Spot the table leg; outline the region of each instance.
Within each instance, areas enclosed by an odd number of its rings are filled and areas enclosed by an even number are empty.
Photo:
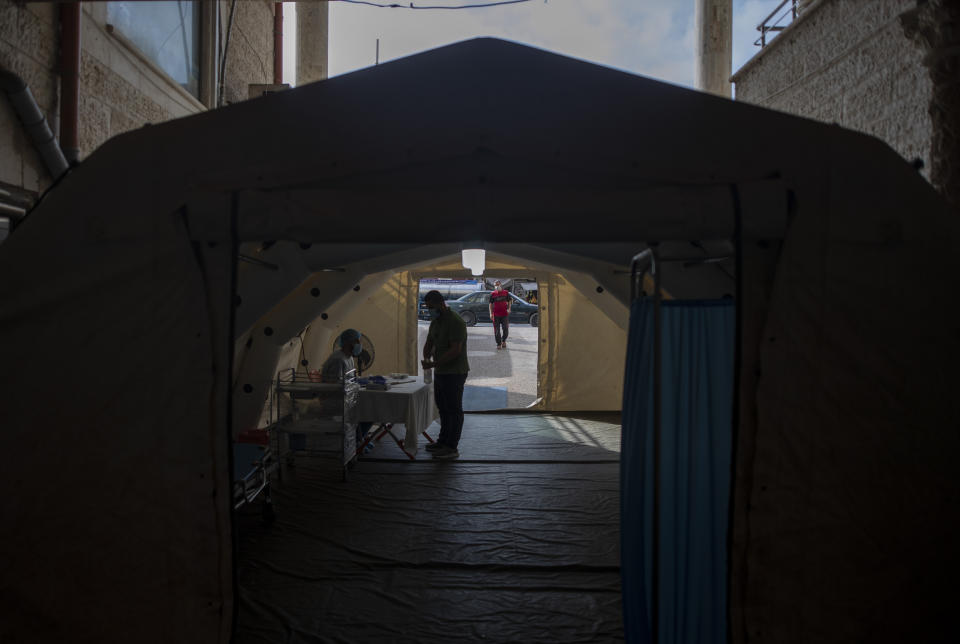
[[[378,439],[382,433],[383,423],[372,430],[368,431],[367,436],[362,443],[358,447],[356,451],[356,456],[359,458],[363,453],[364,448],[370,443]]]
[[[407,455],[410,460],[416,460],[416,457],[408,452],[404,448],[404,441],[392,433],[393,423],[383,423],[374,430],[372,430],[369,435],[373,438],[369,438],[364,441],[364,446],[372,440],[378,441],[383,438],[384,435],[389,435],[402,451]],[[362,446],[358,451],[358,456],[361,454]],[[433,441],[428,435],[428,440]]]

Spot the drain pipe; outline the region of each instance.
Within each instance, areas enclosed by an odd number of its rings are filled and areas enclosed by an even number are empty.
[[[276,2],[274,5],[274,59],[273,82],[276,85],[283,84],[283,2]]]
[[[28,86],[18,75],[6,70],[0,70],[0,87],[6,94],[14,110],[24,126],[34,145],[41,157],[44,164],[54,181],[60,177],[69,167],[67,161],[58,144],[47,122],[44,114],[37,104]]]
[[[65,156],[70,165],[75,165],[79,159],[78,115],[79,111],[79,88],[81,45],[81,2],[65,2],[60,4],[60,64],[61,84],[60,135],[61,146]]]
[[[220,66],[218,96],[216,104],[218,108],[224,104],[226,64],[234,17],[235,14],[236,0],[232,0],[229,17],[227,23],[227,28],[225,37],[223,41],[223,46],[220,61]]]

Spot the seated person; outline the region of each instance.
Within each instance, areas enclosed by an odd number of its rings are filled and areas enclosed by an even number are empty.
[[[355,370],[354,357],[359,356],[362,351],[360,340],[361,333],[354,329],[347,329],[339,335],[338,346],[326,360],[320,370],[322,382],[333,383],[342,382],[345,374],[349,371]]]
[[[362,353],[362,346],[360,341],[361,333],[354,329],[347,329],[339,335],[338,346],[326,360],[320,370],[321,382],[332,383],[342,382],[346,373],[355,369],[354,358]],[[360,422],[357,428],[357,445],[361,444],[373,423],[369,422]],[[367,446],[367,451],[372,448],[372,444]]]

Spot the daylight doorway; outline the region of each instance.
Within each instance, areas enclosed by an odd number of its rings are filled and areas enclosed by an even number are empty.
[[[429,317],[422,297],[430,290],[439,290],[447,303],[467,324],[467,348],[470,365],[470,373],[464,390],[463,405],[465,411],[488,411],[506,409],[522,409],[535,405],[539,398],[539,289],[537,279],[518,274],[497,273],[471,279],[422,278],[419,283],[418,310],[418,334],[417,355],[421,357],[429,326]],[[505,341],[498,345],[493,322],[490,316],[490,298],[498,280],[508,295],[510,307]]]

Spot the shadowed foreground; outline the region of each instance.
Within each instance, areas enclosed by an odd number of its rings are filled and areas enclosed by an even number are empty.
[[[269,529],[259,525],[256,508],[240,517],[239,616],[235,642],[447,642],[454,641],[592,642],[622,640],[619,558],[619,415],[466,415],[460,461],[434,462],[421,447],[417,462],[409,462],[388,438],[352,469],[347,483],[341,482],[334,462],[301,458],[275,489],[277,520]]]

